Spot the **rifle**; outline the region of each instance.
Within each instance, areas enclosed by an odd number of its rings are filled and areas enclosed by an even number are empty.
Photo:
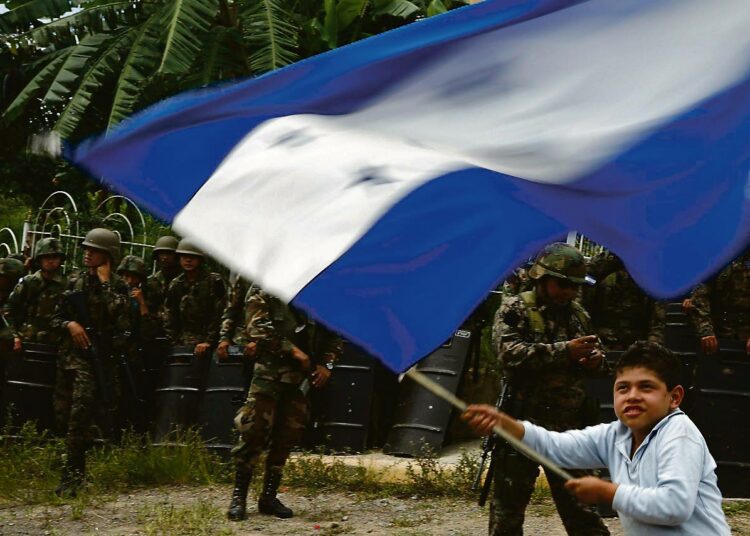
[[[124,378],[126,384],[133,400],[138,403],[141,404],[146,401],[139,396],[137,387],[128,358],[127,352],[122,352],[120,356],[120,364]],[[132,342],[137,342],[134,332],[126,331],[125,334],[126,339]],[[139,345],[138,350],[142,352],[142,350]]]
[[[86,349],[78,349],[86,360],[90,361],[95,377],[100,396],[103,403],[108,406],[112,403],[111,395],[105,371],[99,355],[99,338],[97,333],[95,333],[89,316],[87,294],[83,291],[77,291],[68,294],[66,298],[76,314],[76,321],[83,326],[89,339],[91,345]]]
[[[493,477],[495,458],[493,452],[497,445],[498,439],[495,435],[491,433],[482,440],[482,452],[480,460],[480,464],[471,488],[472,491],[477,491],[483,473],[487,458],[491,456],[487,473],[479,496],[478,503],[480,507],[484,506],[490,490]],[[494,406],[498,409],[502,409],[506,404],[507,400],[510,396],[510,390],[507,380],[503,382],[501,392]]]

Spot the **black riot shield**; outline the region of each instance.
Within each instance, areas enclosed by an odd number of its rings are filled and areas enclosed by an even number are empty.
[[[142,434],[152,429],[156,412],[156,391],[160,386],[160,380],[166,357],[168,347],[165,339],[158,339],[143,344],[137,355],[133,356],[129,360],[129,370],[124,370],[124,366],[120,364],[121,392],[121,402],[120,407],[125,426],[130,427],[136,432]],[[128,372],[131,376],[132,384],[127,377]]]
[[[329,384],[320,391],[314,391],[311,442],[316,445],[323,445],[327,451],[340,452],[362,452],[367,445],[374,386],[374,369],[377,365],[376,360],[358,347],[347,342],[341,357],[334,366]]]
[[[210,361],[210,357],[196,358],[193,353],[194,346],[182,346],[171,348],[166,358],[162,370],[161,386],[156,390],[156,411],[153,428],[153,440],[155,444],[169,444],[174,443],[176,435],[182,430],[196,426],[200,401],[205,385],[208,366]]]
[[[718,355],[699,355],[696,377],[695,399],[691,417],[705,438],[709,449],[717,464],[718,484],[724,498],[750,498],[750,427],[747,417],[750,412],[750,361],[747,356],[744,342],[719,340],[720,350]]]
[[[586,379],[586,393],[589,398],[597,401],[599,410],[598,415],[598,423],[606,423],[616,420],[613,404],[613,392],[614,372],[606,377]],[[622,351],[607,351],[606,356],[607,362],[612,370],[614,370],[614,365],[623,353]],[[590,421],[588,424],[597,424]]]
[[[668,303],[666,309],[666,319],[664,334],[664,344],[673,351],[678,352],[693,353],[697,351],[698,343],[698,338],[692,323],[684,312],[681,303]]]
[[[442,448],[452,412],[451,405],[413,382],[402,382],[394,422],[383,450],[388,454],[413,457],[428,454],[437,454]],[[457,330],[451,339],[417,364],[417,369],[451,392],[457,393],[466,364],[470,345],[471,331]]]
[[[50,430],[54,429],[53,395],[56,378],[57,347],[39,344],[25,343],[23,352],[6,354],[6,379],[2,399],[2,413],[10,418],[7,424],[12,433],[22,427],[24,423],[31,421],[36,423],[38,430]]]
[[[239,408],[243,405],[252,375],[253,365],[251,361],[243,355],[244,347],[230,346],[228,350],[229,358],[225,361],[218,361],[215,354],[209,366],[208,376],[204,393],[199,408],[197,422],[207,447],[217,453],[224,458],[228,457],[231,449],[236,441],[236,434],[233,423],[234,418]]]

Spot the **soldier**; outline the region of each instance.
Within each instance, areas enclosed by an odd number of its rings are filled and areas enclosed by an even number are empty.
[[[14,342],[13,351],[21,352],[23,342],[57,345],[59,341],[59,333],[51,328],[51,321],[57,305],[65,288],[61,267],[66,258],[59,240],[52,238],[44,238],[35,245],[34,262],[39,266],[39,270],[23,278],[14,289],[8,300],[7,315],[13,330]]]
[[[574,300],[581,284],[587,281],[585,260],[579,251],[567,244],[557,243],[548,246],[540,253],[528,274],[534,282],[534,289],[515,296],[505,296],[496,314],[493,327],[493,346],[499,358],[504,378],[504,386],[501,407],[505,412],[557,431],[583,427],[586,423],[586,400],[584,381],[585,377],[606,374],[602,353],[587,313]],[[489,533],[494,536],[522,534],[524,514],[538,474],[538,466],[502,442],[495,452],[494,490],[491,505]],[[605,535],[610,533],[594,511],[579,504],[563,487],[563,481],[548,472],[547,477],[553,497],[568,534],[583,535]]]
[[[597,279],[597,284],[588,292],[584,293],[584,304],[591,317],[594,328],[606,347],[611,350],[625,350],[637,340],[645,340],[663,344],[666,310],[663,304],[654,300],[644,293],[630,275],[619,258],[610,252],[605,251],[592,258],[588,271]]]
[[[232,452],[236,467],[235,483],[227,516],[232,521],[244,520],[248,487],[259,458],[268,443],[264,483],[258,505],[259,512],[283,518],[293,517],[293,511],[282,504],[276,496],[285,463],[292,447],[298,444],[307,426],[309,411],[308,391],[311,377],[313,387],[320,388],[328,381],[334,362],[342,353],[343,341],[321,326],[316,325],[301,312],[254,286],[248,291],[245,302],[246,335],[251,353],[257,356],[253,377],[246,402],[235,417],[235,424],[240,433],[240,441]]]
[[[167,293],[165,304],[164,329],[170,344],[193,346],[196,357],[203,357],[218,342],[219,325],[226,298],[226,290],[224,282],[219,274],[207,272],[203,266],[205,255],[190,238],[183,238],[176,249],[183,272],[172,280]]]
[[[159,296],[162,301],[158,303],[158,309],[154,312],[161,317],[163,323],[164,309],[164,302],[170,283],[180,272],[180,265],[176,250],[178,243],[177,238],[170,236],[163,236],[156,240],[153,252],[157,265],[158,271],[149,277],[146,284],[149,294],[155,297]]]
[[[24,268],[23,263],[13,258],[0,258],[0,314],[0,345],[0,350],[7,351],[11,349],[13,344],[13,331],[6,316],[6,308],[9,297],[12,291],[24,273]]]
[[[227,352],[228,347],[232,344],[245,347],[244,351],[246,356],[253,355],[254,344],[248,344],[245,328],[246,324],[245,313],[245,301],[248,291],[253,287],[250,283],[242,277],[237,277],[229,292],[226,306],[222,315],[219,337],[219,344],[217,348],[217,355],[222,361],[228,357]]]
[[[719,348],[718,337],[735,340],[745,343],[747,353],[750,354],[750,250],[747,250],[739,257],[733,261],[711,281],[696,288],[691,295],[690,300],[692,306],[686,311],[694,322],[701,341],[701,350],[708,355],[717,352]]]
[[[132,339],[139,345],[145,341],[150,341],[158,337],[162,330],[161,320],[158,314],[163,297],[158,286],[150,287],[146,285],[148,277],[146,265],[143,259],[134,255],[127,255],[122,259],[116,273],[121,276],[128,286],[130,301],[130,322]]]
[[[91,442],[91,427],[97,410],[111,418],[115,411],[114,405],[119,391],[115,357],[125,352],[125,334],[129,330],[128,313],[129,302],[127,284],[112,271],[119,256],[120,241],[118,235],[108,229],[96,228],[87,233],[82,244],[84,249],[83,264],[86,270],[70,278],[67,287],[51,321],[51,327],[63,333],[59,354],[54,402],[57,421],[61,432],[65,434],[67,456],[63,468],[60,484],[56,490],[57,496],[75,496],[85,476],[85,453]]]

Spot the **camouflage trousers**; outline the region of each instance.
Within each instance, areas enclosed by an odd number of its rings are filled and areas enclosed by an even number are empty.
[[[538,464],[530,460],[507,445],[500,446],[494,454],[495,458],[493,481],[493,492],[490,509],[489,536],[519,536],[523,534],[523,526],[525,511],[535,487],[535,483],[539,472]],[[592,508],[580,504],[563,486],[564,482],[557,476],[546,472],[552,496],[568,535],[584,536],[593,535],[609,535],[609,531],[601,519]],[[584,471],[568,471],[576,477],[584,476],[592,473]]]
[[[58,366],[53,401],[57,431],[60,435],[65,437],[68,459],[82,458],[96,436],[112,439],[115,433],[115,424],[117,416],[117,403],[120,391],[114,367],[108,367],[106,373],[111,403],[105,404],[98,395],[99,389],[91,363],[74,360],[74,364],[66,366]]]
[[[284,466],[293,447],[299,444],[307,427],[309,414],[309,401],[296,384],[288,384],[258,380],[253,378],[247,399],[235,418],[235,426],[240,434],[239,443],[232,449],[232,455],[237,467],[252,471],[263,451],[267,448],[266,467],[279,469]]]

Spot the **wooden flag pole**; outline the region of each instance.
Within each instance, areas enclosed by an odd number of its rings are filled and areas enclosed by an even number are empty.
[[[532,449],[521,441],[517,439],[499,426],[495,426],[492,431],[506,441],[515,449],[533,461],[536,462],[559,477],[566,481],[573,479],[573,476],[546,457]],[[416,367],[412,367],[404,375],[432,393],[448,402],[458,409],[463,412],[467,408],[467,404],[461,400],[442,386],[417,370]]]

